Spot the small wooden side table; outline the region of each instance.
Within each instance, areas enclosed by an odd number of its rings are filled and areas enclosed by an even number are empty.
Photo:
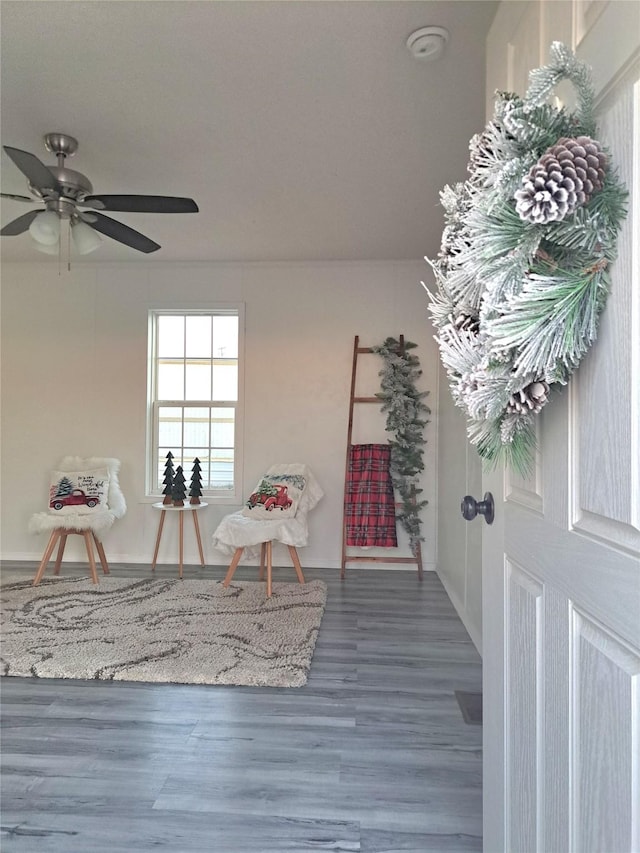
[[[209,503],[203,502],[196,504],[192,504],[186,503],[182,506],[176,506],[160,502],[152,504],[153,508],[161,511],[161,515],[157,535],[154,554],[152,562],[152,570],[155,570],[161,539],[164,523],[167,512],[172,513],[178,513],[179,529],[179,577],[183,578],[184,523],[184,512],[191,511],[198,546],[201,566],[205,566],[202,544],[197,512],[207,507]]]

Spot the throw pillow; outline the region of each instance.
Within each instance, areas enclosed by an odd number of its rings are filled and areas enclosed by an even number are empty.
[[[58,471],[52,472],[49,494],[49,511],[59,515],[86,514],[108,510],[108,498],[109,476],[108,468],[85,471],[65,472]]]
[[[303,476],[296,474],[269,474],[264,476],[251,494],[242,511],[244,515],[252,519],[267,520],[275,520],[281,518],[291,518],[295,516],[301,496],[306,485],[306,481]]]

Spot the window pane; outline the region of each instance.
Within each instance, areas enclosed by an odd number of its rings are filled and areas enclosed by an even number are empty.
[[[185,399],[190,400],[211,400],[211,362],[201,363],[186,362],[186,384]]]
[[[207,463],[209,450],[196,447],[185,447],[183,454],[183,468],[185,472],[185,478],[188,479],[191,475],[192,470],[195,458],[199,459],[201,467]]]
[[[158,315],[158,348],[157,355],[160,357],[184,357],[184,325],[185,321],[183,316]]]
[[[238,316],[218,316],[213,318],[213,344],[212,353],[213,357],[234,358],[238,357]]]
[[[185,409],[184,438],[184,443],[190,447],[209,448],[209,441],[210,407],[204,407],[200,408],[190,407]]]
[[[236,401],[238,398],[238,370],[236,362],[216,362],[213,366],[213,393],[214,399],[222,401]]]
[[[233,450],[214,450],[212,452],[210,480],[212,489],[232,489],[234,477],[234,454]]]
[[[212,434],[211,441],[213,446],[217,448],[233,448],[235,436],[235,413],[233,409],[212,409]]]
[[[184,370],[183,363],[165,362],[158,362],[158,400],[181,400],[185,399],[184,392]]]
[[[186,316],[186,336],[185,347],[186,357],[201,357],[210,358],[212,353],[211,333],[212,319],[210,316]]]
[[[182,409],[174,407],[160,407],[159,411],[158,428],[158,442],[161,447],[166,447],[175,453],[175,448],[180,448],[182,444]],[[163,456],[166,456],[166,449]]]

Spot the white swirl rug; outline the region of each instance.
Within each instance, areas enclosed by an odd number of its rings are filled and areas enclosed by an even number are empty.
[[[220,582],[205,580],[101,578],[99,586],[84,578],[60,578],[47,579],[37,587],[31,587],[31,579],[5,581],[0,589],[2,616],[1,674],[5,676],[282,687],[297,687],[306,683],[326,599],[326,583],[317,580],[306,583],[274,583],[272,597],[267,600],[264,582],[232,582],[226,590]]]

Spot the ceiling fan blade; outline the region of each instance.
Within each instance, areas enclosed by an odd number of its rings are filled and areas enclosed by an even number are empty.
[[[91,207],[95,209],[122,212],[165,213],[185,213],[200,212],[197,204],[189,198],[139,195],[92,195],[85,198],[80,204]]]
[[[82,219],[92,226],[94,229],[103,234],[132,248],[145,253],[149,253],[158,250],[161,246],[135,230],[124,224],[110,218],[99,213],[92,213],[89,215],[83,215]]]
[[[35,201],[34,198],[16,194],[6,193],[0,193],[0,197],[5,198],[11,199],[17,201],[27,202],[32,203]]]
[[[27,231],[32,221],[42,211],[38,210],[29,211],[5,225],[0,232],[0,236],[13,236],[18,235]]]
[[[53,175],[50,171],[35,155],[21,150],[7,146],[3,146],[4,150],[14,163],[23,173],[28,179],[31,184],[41,193],[45,190],[53,190],[57,189],[57,183]]]

